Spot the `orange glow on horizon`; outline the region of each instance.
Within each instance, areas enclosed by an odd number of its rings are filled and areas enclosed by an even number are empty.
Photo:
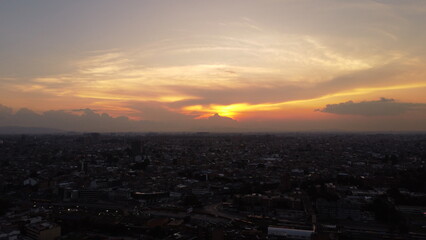
[[[332,94],[328,94],[320,97],[308,99],[296,100],[274,103],[253,104],[247,103],[239,103],[227,105],[218,105],[214,104],[206,106],[200,105],[187,106],[183,108],[183,113],[197,113],[202,114],[197,118],[207,118],[216,113],[218,113],[220,116],[232,118],[237,120],[246,119],[253,119],[258,118],[260,111],[262,116],[259,118],[264,118],[264,114],[268,112],[267,116],[280,116],[277,118],[283,118],[283,112],[285,111],[285,119],[289,116],[295,116],[312,119],[315,118],[320,118],[318,112],[314,112],[314,109],[324,106],[317,103],[327,100],[338,98],[338,101],[348,101],[341,97],[364,95],[379,91],[400,90],[426,87],[425,83],[414,84],[398,85],[382,87],[360,88],[356,88],[348,91],[344,91]],[[330,114],[322,117],[330,118]]]

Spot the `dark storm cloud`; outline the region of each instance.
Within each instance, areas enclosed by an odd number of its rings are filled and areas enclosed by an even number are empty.
[[[398,102],[393,99],[383,98],[373,101],[365,101],[356,103],[356,102],[351,101],[335,104],[328,104],[325,108],[315,110],[321,112],[337,114],[346,115],[376,116],[394,116],[403,114],[409,111],[419,111],[426,112],[426,104],[420,103],[414,103]]]

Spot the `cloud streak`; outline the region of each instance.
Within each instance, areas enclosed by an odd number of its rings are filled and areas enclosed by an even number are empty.
[[[381,98],[382,99],[371,101],[364,101],[356,103],[357,102],[349,101],[343,103],[333,104],[329,104],[325,107],[321,109],[317,109],[317,111],[328,113],[346,115],[376,116],[395,116],[400,115],[406,113],[410,111],[418,111],[426,114],[426,104],[420,103],[414,103],[398,102],[393,99]]]
[[[71,131],[77,131],[90,132],[94,131],[103,132],[126,132],[130,131],[141,132],[160,131],[158,132],[193,131],[224,131],[232,129],[237,130],[238,122],[230,118],[220,116],[219,114],[215,114],[209,117],[201,119],[194,119],[188,116],[170,111],[155,104],[149,103],[145,103],[145,105],[137,107],[148,120],[132,120],[124,116],[113,117],[106,113],[99,112],[92,109],[75,109],[67,111],[61,110],[51,110],[40,113],[38,113],[26,108],[22,108],[15,112],[10,108],[0,104],[0,126],[13,126],[26,127],[49,128]]]
[[[359,103],[343,103],[337,108],[340,113],[342,106],[351,108],[351,113],[359,114],[362,110],[362,118],[303,119],[284,119],[278,120],[266,119],[262,121],[252,120],[238,121],[215,114],[199,119],[195,119],[183,114],[173,112],[155,104],[150,106],[147,102],[143,107],[138,102],[140,111],[150,120],[132,120],[124,116],[113,117],[108,114],[90,109],[76,109],[67,111],[61,110],[51,110],[40,113],[35,112],[29,109],[20,109],[15,112],[7,106],[0,105],[0,127],[9,126],[45,128],[69,131],[86,132],[195,132],[203,131],[218,132],[233,132],[284,131],[401,131],[426,131],[425,121],[426,117],[424,104],[401,103],[395,107],[396,102],[391,99],[380,99],[382,100]],[[394,117],[406,111],[420,111],[424,114],[414,118]],[[379,116],[375,113],[371,114],[371,108],[375,111],[384,104],[394,104],[387,110],[379,114],[387,116]],[[357,105],[355,111],[352,105]],[[335,108],[327,106],[327,109]],[[369,117],[365,117],[367,113]]]

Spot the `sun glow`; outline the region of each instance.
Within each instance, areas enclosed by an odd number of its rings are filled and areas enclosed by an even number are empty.
[[[217,112],[220,116],[229,117],[235,119],[239,119],[243,117],[244,113],[252,112],[283,111],[285,106],[301,106],[310,107],[310,109],[314,109],[319,106],[316,103],[326,100],[351,96],[362,95],[382,91],[399,90],[417,88],[426,87],[426,83],[418,83],[416,84],[410,84],[379,87],[363,88],[357,88],[346,91],[338,92],[333,94],[329,94],[315,98],[296,100],[273,103],[254,104],[246,103],[241,103],[226,105],[219,105],[213,104],[205,106],[199,105],[188,106],[183,108],[183,112],[189,114],[193,113],[200,114],[199,118],[206,118]]]

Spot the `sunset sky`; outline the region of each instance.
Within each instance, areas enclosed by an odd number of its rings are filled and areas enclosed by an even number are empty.
[[[0,0],[0,126],[29,126],[81,131],[356,131],[426,131],[426,1],[421,0],[205,0],[35,0]]]

